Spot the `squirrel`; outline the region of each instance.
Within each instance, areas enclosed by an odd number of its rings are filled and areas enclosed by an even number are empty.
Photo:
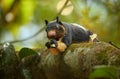
[[[57,16],[55,21],[48,22],[48,20],[45,20],[46,27],[45,31],[46,29],[47,36],[49,40],[50,38],[50,41],[45,44],[47,48],[51,50],[54,54],[58,54],[60,52],[64,52],[66,49],[68,47],[73,43],[90,42],[88,41],[98,42],[99,40],[97,38],[97,34],[95,34],[88,30],[84,27],[80,25],[76,24],[69,23],[63,22],[60,21],[59,16],[58,18]]]

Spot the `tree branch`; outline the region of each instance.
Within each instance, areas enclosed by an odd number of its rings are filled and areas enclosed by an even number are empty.
[[[12,78],[22,79],[26,78],[33,79],[88,79],[88,78],[94,67],[100,65],[98,66],[104,65],[109,66],[113,66],[119,69],[120,67],[120,50],[116,48],[108,43],[102,42],[98,42],[96,43],[88,43],[72,44],[64,53],[60,53],[57,55],[53,55],[48,49],[39,51],[39,55],[30,55],[26,57],[25,57],[18,63],[16,63],[18,59],[16,59],[16,58],[13,47],[4,45],[5,49],[1,49],[0,52],[1,56],[0,59],[4,60],[5,61],[0,61],[1,62],[0,65],[0,78],[3,79],[14,79]],[[116,78],[115,78],[112,76],[107,77],[107,78],[108,79],[120,79],[117,74]],[[13,72],[11,74],[11,71],[15,71]],[[25,52],[28,53],[28,51]],[[101,79],[103,79],[102,78],[98,78]],[[10,71],[5,71],[8,70]],[[119,74],[120,74],[120,73],[116,73]],[[8,43],[7,45],[9,45]],[[97,77],[96,79],[98,79]],[[7,63],[4,63],[5,62]],[[15,69],[16,68],[18,69]]]
[[[62,13],[64,9],[67,5],[69,1],[70,0],[66,0],[66,1],[63,6],[60,10],[57,15],[58,16]]]
[[[32,38],[36,36],[45,29],[44,28],[43,26],[40,30],[33,35],[24,39],[12,41],[7,41],[11,43],[23,42]]]
[[[36,36],[37,35],[42,31],[43,31],[45,27],[42,28],[37,32],[33,35],[29,37],[24,39],[11,41],[6,41],[12,43],[22,42],[30,39]],[[65,4],[64,5],[58,13],[57,16],[59,16],[67,5],[69,1],[70,0],[66,0]],[[14,5],[12,5],[10,10],[11,10],[17,1],[18,0],[15,0],[13,4]]]

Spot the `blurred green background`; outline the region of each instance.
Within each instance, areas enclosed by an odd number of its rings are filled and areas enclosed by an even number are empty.
[[[15,47],[18,51],[21,47],[39,48],[43,48],[45,43],[47,40],[46,34],[45,31],[45,25],[44,20],[46,19],[50,21],[55,19],[56,15],[60,17],[62,21],[70,23],[76,23],[81,25],[85,27],[98,34],[98,38],[102,41],[108,42],[111,41],[117,45],[120,46],[120,0],[0,0],[0,42],[2,43],[8,41],[12,41],[15,46]]]

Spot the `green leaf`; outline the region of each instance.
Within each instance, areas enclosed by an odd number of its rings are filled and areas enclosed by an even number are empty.
[[[33,50],[29,48],[22,48],[19,53],[20,60],[23,58],[28,56],[37,54],[38,53]]]
[[[103,78],[117,79],[118,79],[118,69],[117,68],[112,66],[101,65],[99,66],[95,66],[92,73],[90,74],[89,79]]]

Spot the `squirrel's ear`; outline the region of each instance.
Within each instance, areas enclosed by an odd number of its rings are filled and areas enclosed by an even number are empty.
[[[59,20],[60,22],[58,15],[56,18],[56,22],[59,23]]]
[[[60,20],[58,16],[56,18],[56,22],[62,25],[62,22]]]
[[[59,23],[60,25],[64,25],[63,24],[60,20]]]
[[[47,25],[48,24],[48,20],[45,20],[45,24]]]

